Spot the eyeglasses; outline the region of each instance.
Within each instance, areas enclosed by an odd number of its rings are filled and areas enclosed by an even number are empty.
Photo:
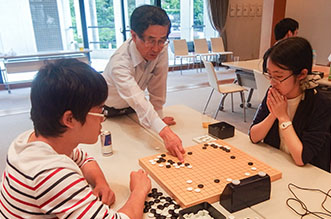
[[[169,40],[167,38],[166,40],[162,39],[157,41],[154,39],[150,39],[144,40],[146,39],[142,38],[139,37],[144,43],[146,47],[152,48],[153,47],[156,45],[161,48],[162,48],[169,44]]]
[[[263,76],[264,75],[266,79],[271,80],[273,80],[277,83],[281,83],[291,77],[293,74],[291,74],[283,79],[281,80],[280,80],[276,78],[271,76],[270,73],[266,72],[263,72]]]
[[[87,114],[89,115],[101,117],[103,118],[103,122],[108,118],[106,117],[108,113],[108,111],[104,109],[103,109],[102,113],[98,113],[88,112]]]

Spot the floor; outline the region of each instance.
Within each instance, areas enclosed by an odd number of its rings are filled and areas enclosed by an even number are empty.
[[[32,129],[33,127],[29,114],[30,106],[30,102],[29,98],[30,88],[23,88],[19,89],[14,89],[10,95],[5,91],[0,91],[0,161],[0,172],[3,172],[8,147],[17,135],[28,129]],[[184,70],[181,75],[180,71],[173,71],[168,73],[168,89],[166,106],[181,104],[186,105],[198,111],[202,112],[211,90],[207,82],[207,75],[204,71],[188,70]],[[219,112],[216,119],[220,121],[225,121],[233,125],[239,130],[245,133],[247,133],[257,107],[259,104],[254,95],[251,101],[252,107],[247,109],[247,122],[243,122],[243,109],[239,107],[240,101],[239,94],[234,94],[234,112],[231,112],[231,103],[230,98],[226,98],[224,110]],[[221,95],[216,92],[214,92],[206,112],[207,115],[214,116],[216,109],[218,106]],[[224,80],[234,78],[235,76],[233,71],[229,71],[223,68],[220,68],[221,73],[217,74],[220,80]],[[247,93],[244,95],[247,97]]]

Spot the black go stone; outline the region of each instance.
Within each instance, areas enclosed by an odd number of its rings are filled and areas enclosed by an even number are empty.
[[[185,166],[189,166],[190,164],[189,163],[185,163]]]
[[[158,192],[157,195],[158,196],[162,196],[164,194],[162,192]]]
[[[143,211],[145,213],[146,213],[150,210],[148,208],[144,208]]]
[[[181,206],[177,204],[175,205],[174,206],[175,209],[179,209],[180,207]]]
[[[251,166],[253,165],[253,162],[248,162],[248,165]]]
[[[203,147],[201,148],[203,149],[207,149],[207,147],[205,146]]]
[[[160,200],[159,199],[155,199],[154,202],[155,203],[160,203]]]
[[[153,195],[154,194],[150,193],[149,192],[148,197],[152,197]]]
[[[175,213],[173,209],[169,209],[168,212],[170,214],[174,214]]]
[[[164,207],[166,207],[170,206],[170,203],[166,203],[165,202]]]
[[[171,168],[171,165],[166,165],[166,168]]]
[[[165,209],[164,208],[164,206],[160,204],[161,205],[157,205],[157,208],[161,210]]]
[[[176,213],[171,215],[173,216],[170,218],[174,218],[172,217],[177,218],[180,217],[178,216],[180,215]]]
[[[193,152],[189,152],[186,154],[191,155],[193,154]]]
[[[219,183],[221,181],[219,179],[215,179],[214,181],[215,183]]]
[[[234,156],[229,157],[232,159],[233,159],[237,158]]]
[[[155,162],[160,163],[162,162],[162,161],[160,159]]]
[[[150,191],[154,192],[152,193],[157,192],[157,188],[152,188],[152,190]]]
[[[205,186],[203,184],[199,184],[198,187],[199,188],[203,188]]]
[[[207,142],[206,144],[205,142],[204,146],[208,146]]]
[[[154,204],[154,201],[148,201],[150,202],[147,204],[152,205]]]
[[[173,200],[169,197],[166,197],[166,201],[171,202]]]
[[[156,209],[151,209],[150,212],[151,213],[155,214],[156,213]]]
[[[161,157],[166,157],[166,154],[161,154]]]

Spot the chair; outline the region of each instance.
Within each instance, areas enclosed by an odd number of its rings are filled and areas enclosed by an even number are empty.
[[[210,57],[216,56],[218,54],[214,53],[211,53],[209,52],[207,40],[205,38],[203,39],[194,39],[194,43],[195,53],[198,58],[199,56],[200,62],[200,71],[202,68],[202,64],[204,57],[208,59]]]
[[[218,38],[210,38],[211,42],[211,48],[212,52],[220,56],[225,55],[229,55],[233,56],[233,52],[229,51],[225,51],[224,46],[223,39],[220,37],[216,37]],[[219,60],[218,58],[217,60]]]
[[[244,114],[244,122],[246,122],[246,115],[245,98],[244,94],[245,88],[239,85],[235,84],[225,84],[219,85],[216,73],[214,67],[212,63],[205,60],[203,60],[208,76],[208,80],[209,84],[212,88],[212,90],[206,104],[204,108],[203,113],[204,114],[214,91],[215,90],[222,94],[224,98],[229,94],[231,94],[231,96],[232,112],[234,112],[233,108],[233,93],[235,93],[239,92],[240,94],[243,106]],[[223,110],[224,106],[224,99],[223,97],[218,108],[215,113],[214,119],[215,118],[216,119],[219,110]]]
[[[262,101],[265,95],[267,90],[270,86],[270,81],[266,79],[260,71],[253,70],[256,84],[257,90],[257,95],[260,102]]]
[[[193,64],[195,61],[195,55],[190,55],[188,51],[188,48],[187,43],[185,39],[181,39],[179,40],[173,40],[174,50],[174,66],[176,63],[176,59],[179,58],[180,58],[181,68],[181,76],[182,74],[182,65],[183,67],[182,59],[185,58],[189,59],[193,59]]]

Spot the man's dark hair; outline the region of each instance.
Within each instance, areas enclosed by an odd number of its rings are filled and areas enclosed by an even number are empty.
[[[103,104],[107,97],[108,93],[107,85],[102,75],[87,64],[75,59],[62,59],[47,64],[40,69],[32,83],[30,99],[31,99],[31,112],[30,112],[33,123],[36,136],[41,135],[45,137],[57,137],[66,131],[66,126],[65,126],[59,122],[65,112],[69,110],[73,113],[73,117],[82,124],[85,123],[87,114],[91,108]]]
[[[309,42],[305,39],[301,37],[291,37],[286,39],[285,39],[276,44],[272,47],[268,49],[263,58],[263,71],[267,73],[267,60],[269,59],[276,65],[280,68],[286,70],[290,70],[296,75],[300,74],[303,69],[307,69],[310,75],[312,71],[312,48]]]
[[[285,37],[289,30],[293,33],[299,28],[299,23],[295,20],[291,18],[285,18],[283,19],[277,23],[274,29],[275,38],[277,41],[282,39]]]
[[[130,24],[131,30],[132,30],[141,38],[143,38],[143,34],[146,29],[151,25],[169,26],[168,27],[168,32],[167,36],[170,34],[171,24],[170,20],[166,12],[161,8],[156,6],[148,5],[143,5],[138,7],[133,11],[133,12],[130,19]]]

